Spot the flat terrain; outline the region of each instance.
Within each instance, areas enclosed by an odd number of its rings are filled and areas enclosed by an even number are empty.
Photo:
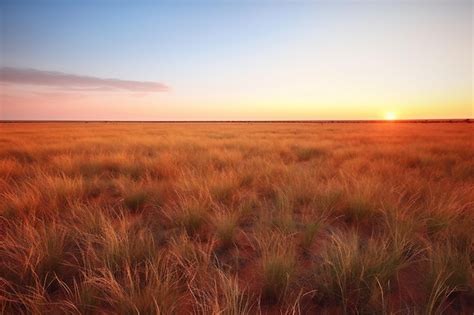
[[[474,161],[473,124],[464,123],[280,124],[275,123],[179,124],[127,123],[0,123],[0,313],[11,314],[189,314],[352,314],[356,313],[399,314],[470,314],[474,311],[473,275],[474,247]]]

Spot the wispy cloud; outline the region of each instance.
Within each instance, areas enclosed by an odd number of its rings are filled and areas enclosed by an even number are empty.
[[[162,83],[157,82],[125,80],[109,78],[100,78],[89,76],[77,75],[59,72],[30,69],[24,69],[8,67],[2,67],[0,70],[0,82],[11,84],[33,85],[46,86],[64,90],[77,91],[89,91],[120,90],[136,92],[163,92],[169,90],[169,87]]]

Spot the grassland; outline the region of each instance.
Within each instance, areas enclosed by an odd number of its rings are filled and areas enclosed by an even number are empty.
[[[0,124],[0,314],[210,314],[469,314],[473,313],[474,197],[473,124],[408,124],[390,123],[358,124],[157,124],[70,123],[29,124]]]

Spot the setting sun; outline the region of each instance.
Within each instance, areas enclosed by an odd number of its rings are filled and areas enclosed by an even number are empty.
[[[395,113],[393,112],[387,112],[385,115],[385,120],[395,120],[397,118]]]

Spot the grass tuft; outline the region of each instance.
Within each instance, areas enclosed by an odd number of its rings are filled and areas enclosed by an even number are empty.
[[[149,198],[147,193],[143,191],[135,191],[126,195],[124,199],[124,205],[129,209],[132,211],[136,212],[142,210],[143,210],[144,207]]]
[[[325,149],[318,147],[301,147],[295,149],[295,151],[298,161],[303,162],[308,161],[314,158],[321,157],[325,156],[327,153]]]
[[[271,232],[261,235],[256,241],[261,251],[262,292],[261,295],[264,302],[273,304],[283,299],[289,288],[292,282],[296,272],[296,254],[294,244],[290,236],[285,235],[275,232]]]
[[[221,248],[226,249],[230,247],[234,244],[236,231],[238,226],[239,215],[237,212],[225,211],[220,210],[216,213],[213,221],[215,222],[216,236],[220,244]]]

